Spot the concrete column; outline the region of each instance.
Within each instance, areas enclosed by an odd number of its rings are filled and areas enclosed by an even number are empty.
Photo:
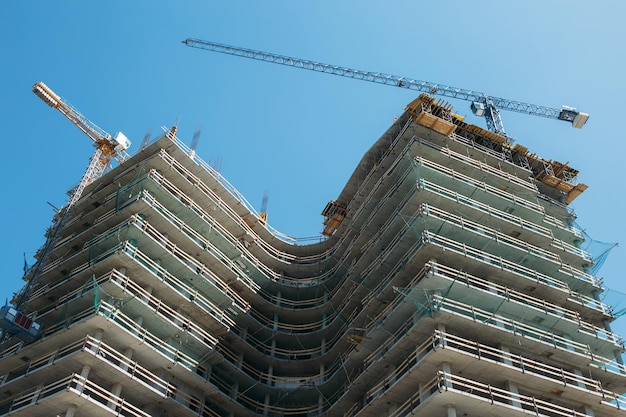
[[[135,329],[134,334],[136,335],[140,335],[142,331],[139,329],[142,327],[143,321],[144,320],[143,316],[139,316],[135,318]]]
[[[188,330],[188,327],[186,322],[177,317],[171,317],[175,324],[182,328],[184,330]],[[180,314],[180,316],[184,318],[185,317],[185,313],[183,309],[179,307],[175,311]]]
[[[64,416],[65,417],[74,417],[77,410],[77,406],[75,404],[71,404],[68,408]]]
[[[590,417],[595,417],[595,413],[591,407],[586,405],[584,407],[585,411],[585,414]]]
[[[112,395],[113,396],[117,398],[113,399],[113,398],[107,402],[107,407],[112,408],[110,409],[116,410],[117,406],[120,402],[118,400],[122,390],[122,384],[118,383],[117,383],[112,386],[112,387],[110,391]]]
[[[161,412],[157,404],[155,403],[150,403],[142,410],[144,411],[149,414],[149,415],[154,417],[161,416]]]
[[[324,396],[320,393],[318,397],[318,404],[320,411],[321,409],[322,411],[325,400]],[[321,415],[321,413],[318,414]]]
[[[278,291],[276,295],[276,306],[280,306],[281,304],[282,295],[280,291]]]
[[[147,297],[152,294],[153,290],[153,288],[149,286],[145,288],[144,287],[144,291],[148,294],[142,294],[141,299],[144,301],[148,302],[149,298]]]
[[[418,386],[419,398],[420,404],[428,395],[428,393],[423,389],[425,388],[423,383],[418,383]]]
[[[587,387],[583,379],[584,376],[582,371],[578,369],[574,369],[573,372],[577,377],[577,380],[576,385],[579,387],[587,389]]]
[[[34,390],[32,399],[31,400],[31,404],[34,405],[38,403],[39,399],[39,397],[44,387],[44,384],[40,384],[38,385],[37,385],[35,390]]]
[[[267,381],[268,385],[273,386],[274,386],[274,383],[272,378],[273,376],[273,368],[271,365],[268,367],[267,374]]]
[[[239,385],[238,387],[238,382],[234,382],[233,386],[231,388],[231,398],[234,400],[236,400],[238,395],[238,391]]]
[[[321,340],[321,353],[322,355],[326,353],[327,343],[326,345],[326,340],[327,339],[323,338]]]
[[[263,416],[266,417],[268,416],[269,412],[270,398],[269,394],[266,394],[265,396],[264,403]]]
[[[95,344],[89,348],[91,352],[92,352],[96,353],[99,345],[102,340],[104,332],[104,330],[99,328],[100,329],[97,329],[95,334],[92,338],[96,340],[95,341],[91,341]]]
[[[319,382],[320,384],[324,382],[326,380],[325,373],[325,368],[323,364],[321,364],[320,367],[320,375]]]
[[[276,340],[272,339],[271,344],[270,355],[272,358],[275,357]]]
[[[512,395],[511,405],[522,408],[521,407],[521,403],[519,400],[519,391],[517,385],[507,380],[506,385],[506,386],[509,391]]]
[[[204,375],[205,380],[208,381],[210,380],[211,375],[212,371],[212,367],[211,364],[206,364],[205,367],[206,371],[206,375]]]
[[[444,374],[444,385],[446,389],[448,388],[452,388],[452,385],[451,374],[452,376],[450,363],[442,363],[442,370]]]
[[[576,348],[570,343],[574,340],[569,336],[564,334],[565,335],[559,335],[561,340],[557,340],[555,334],[555,342],[557,345],[566,344],[565,349],[569,350],[570,351],[575,351]]]
[[[81,371],[80,376],[84,378],[88,378],[91,367],[88,365],[84,365]]]
[[[454,405],[450,404],[448,404],[447,407],[447,417],[457,417],[456,409]]]
[[[81,371],[80,376],[82,378],[86,379],[88,378],[91,367],[88,365],[84,365]],[[84,384],[81,380],[77,386],[78,391],[81,393],[82,393],[84,388]]]
[[[101,341],[104,333],[104,330],[100,328],[99,327],[96,331],[96,332],[93,337],[97,340],[100,341]]]
[[[438,327],[438,329],[440,333],[439,346],[445,348],[446,346],[446,339],[445,337],[446,333],[446,329],[444,324],[439,324]]]
[[[504,353],[503,357],[504,355],[503,363],[507,364],[508,365],[512,365],[512,361],[509,354],[510,354],[510,351],[508,347],[500,345],[500,350]]]
[[[128,348],[123,352],[123,356],[127,359],[122,362],[121,362],[119,366],[124,370],[127,371],[129,366],[129,363],[131,359],[134,352],[132,348]]]
[[[162,260],[158,258],[156,259],[154,259],[155,264],[157,265],[155,273],[159,278],[163,279],[163,275]]]

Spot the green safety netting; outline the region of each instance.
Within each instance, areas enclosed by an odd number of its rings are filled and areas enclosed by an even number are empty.
[[[611,306],[613,315],[617,318],[623,316],[626,312],[626,294],[606,287],[601,296],[601,301]]]
[[[103,301],[114,308],[109,312],[107,317],[114,314],[123,307],[125,303],[134,298],[134,295],[123,298],[116,297],[110,294],[103,290],[96,280],[95,276],[93,276],[94,300],[94,309],[97,311],[99,308],[101,301]]]
[[[617,243],[611,243],[598,241],[591,238],[588,233],[575,222],[573,222],[573,226],[577,229],[581,231],[585,239],[580,245],[579,247],[591,254],[594,264],[589,268],[589,272],[595,276],[599,271],[606,260],[611,250],[619,244]]]

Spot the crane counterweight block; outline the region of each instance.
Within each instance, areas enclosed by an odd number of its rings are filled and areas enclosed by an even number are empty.
[[[586,113],[580,112],[573,108],[564,105],[558,116],[558,120],[571,121],[573,128],[582,128],[590,116]]]
[[[43,101],[51,107],[58,108],[61,102],[62,102],[61,98],[57,95],[48,87],[42,82],[38,82],[32,86],[33,92]]]

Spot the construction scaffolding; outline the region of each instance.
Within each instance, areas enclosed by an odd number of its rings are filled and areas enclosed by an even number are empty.
[[[610,330],[610,323],[624,311],[603,298],[603,281],[594,274],[606,251],[598,255],[591,240],[574,222],[566,201],[570,193],[541,181],[532,167],[538,161],[497,134],[464,123],[447,104],[420,96],[366,153],[342,192],[323,209],[325,239],[307,246],[276,233],[219,174],[180,142],[171,128],[128,160],[85,187],[23,300],[27,319],[42,324],[35,338],[8,332],[0,348],[0,415],[39,417],[65,413],[163,417],[168,415],[301,417],[319,415],[341,416],[476,415],[487,406],[499,416],[535,415],[613,417],[624,414],[626,369],[621,360],[625,341]],[[575,171],[551,161],[552,175],[570,182]]]

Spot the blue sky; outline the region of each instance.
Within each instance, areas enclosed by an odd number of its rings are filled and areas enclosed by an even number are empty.
[[[0,50],[3,86],[0,106],[5,160],[0,164],[2,237],[0,256],[0,295],[8,297],[22,286],[23,253],[30,263],[54,214],[48,202],[60,208],[66,201],[66,191],[78,182],[93,151],[90,140],[57,112],[46,106],[30,91],[33,83],[42,80],[108,133],[123,132],[133,141],[131,152],[137,149],[146,133],[159,134],[161,126],[179,125],[179,137],[189,144],[196,129],[202,129],[197,153],[205,160],[220,167],[222,174],[258,209],[267,189],[270,225],[293,237],[316,236],[322,229],[320,213],[327,201],[337,197],[361,156],[415,97],[415,92],[207,52],[182,46],[181,40],[192,37],[366,70],[383,72],[486,92],[494,96],[553,107],[571,105],[592,116],[583,130],[573,129],[566,123],[503,111],[505,129],[533,153],[568,164],[581,172],[579,180],[591,187],[572,204],[581,226],[597,241],[619,242],[598,274],[615,294],[626,293],[623,271],[626,265],[626,202],[622,182],[626,147],[620,123],[624,120],[626,29],[621,20],[626,13],[626,2],[615,0],[590,5],[589,1],[461,1],[433,2],[401,1],[236,1],[223,2],[103,1],[3,1],[0,16]],[[449,100],[470,122],[485,126],[482,120],[472,119],[468,102]],[[626,318],[613,325],[618,334],[626,334]]]

